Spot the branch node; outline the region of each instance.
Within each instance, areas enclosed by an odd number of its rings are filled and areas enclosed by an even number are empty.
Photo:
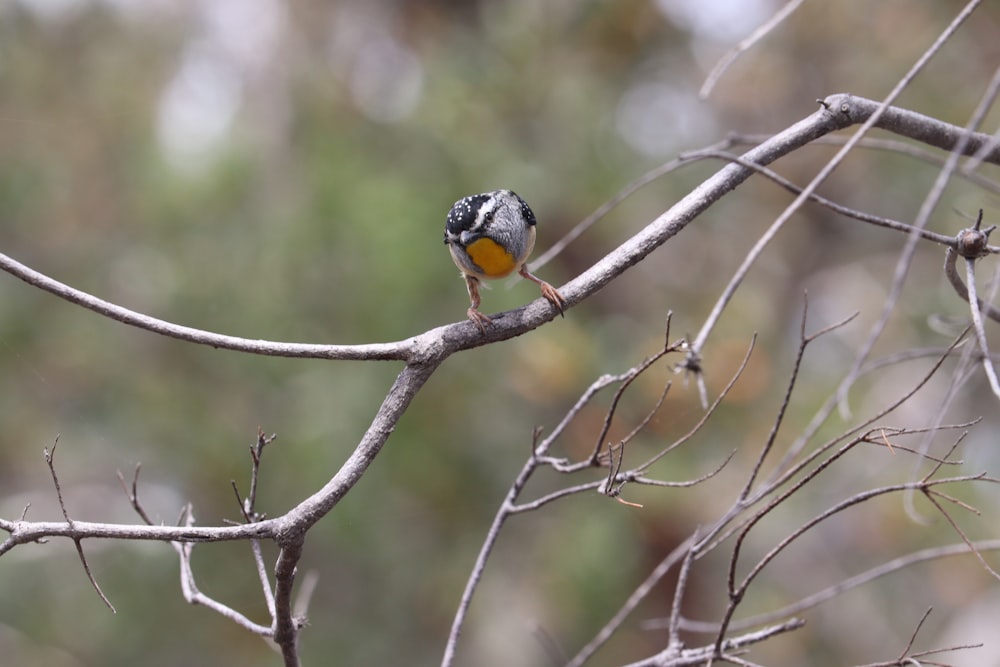
[[[956,249],[961,256],[968,260],[974,260],[983,257],[989,253],[988,248],[988,234],[993,230],[992,226],[989,230],[981,231],[974,228],[967,228],[960,231],[956,236]]]

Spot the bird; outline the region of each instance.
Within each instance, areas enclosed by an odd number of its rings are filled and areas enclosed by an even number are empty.
[[[450,253],[465,280],[471,304],[467,311],[468,318],[485,334],[486,327],[492,324],[491,318],[479,311],[480,302],[479,285],[482,280],[503,278],[515,272],[538,285],[542,295],[563,315],[565,300],[556,289],[527,270],[526,262],[534,247],[536,236],[536,217],[526,202],[510,189],[501,189],[464,197],[455,202],[447,216],[443,242],[449,247]]]

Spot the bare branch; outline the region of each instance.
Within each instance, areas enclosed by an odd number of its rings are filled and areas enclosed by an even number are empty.
[[[690,548],[680,568],[673,598],[668,633],[668,642],[667,651],[679,652],[683,645],[680,634],[681,604],[687,589],[687,583],[695,551]],[[698,542],[698,531],[696,530],[692,536],[692,546]]]
[[[231,607],[201,592],[197,585],[191,562],[194,547],[193,543],[173,543],[178,553],[180,562],[180,578],[183,597],[188,604],[203,606],[209,609],[237,625],[256,635],[267,638],[272,637],[272,628],[258,624]]]
[[[646,359],[641,364],[626,372],[626,376],[614,394],[609,408],[606,413],[602,427],[595,441],[595,445],[589,460],[591,466],[598,463],[600,453],[604,446],[605,439],[611,427],[620,400],[632,382],[661,358],[672,350],[671,346],[666,345],[660,351]],[[663,397],[669,388],[669,382],[656,406],[662,405]],[[649,423],[647,418],[643,423]]]
[[[975,153],[986,143],[990,141],[989,135],[978,135],[974,133],[991,106],[1000,88],[1000,69],[998,69],[965,128],[958,132],[932,124],[917,123],[922,129],[921,139],[936,146],[935,140],[947,142],[952,151],[922,203],[915,220],[914,227],[925,228],[962,154]],[[866,340],[862,343],[851,368],[838,388],[838,397],[841,414],[845,416],[849,414],[847,394],[857,375],[858,371],[870,354],[876,342],[881,336],[900,296],[917,247],[918,237],[912,233],[908,238],[897,262],[889,292],[878,320],[872,327]],[[886,117],[887,129],[908,126],[921,119],[900,117],[891,114]],[[952,23],[946,33],[956,28],[980,3],[976,0],[972,0]]]
[[[0,530],[7,531],[14,546],[38,541],[48,537],[64,537],[72,539],[101,539],[194,542],[217,542],[272,537],[281,524],[273,519],[258,523],[211,527],[189,526],[136,525],[90,522],[75,520],[70,524],[63,522],[25,522],[0,519]]]
[[[538,449],[535,448],[510,487],[490,526],[465,585],[448,637],[441,663],[442,667],[447,667],[453,663],[458,640],[462,630],[472,598],[484,573],[486,565],[506,521],[513,513],[521,510],[516,508],[516,501],[527,482],[541,463],[534,453]],[[533,441],[538,437],[536,429]]]
[[[928,608],[924,613],[918,622],[908,642],[900,654],[898,659],[902,660],[909,655],[918,634],[924,623],[933,609]]]
[[[264,431],[258,426],[258,430],[256,439],[254,443],[250,448],[250,455],[252,464],[250,482],[250,491],[245,501],[241,503],[244,513],[249,521],[251,516],[256,516],[255,512],[257,491],[262,457],[265,447],[276,439],[276,433],[269,436],[265,435]]]
[[[910,157],[923,162],[939,167],[943,167],[947,160],[947,155],[943,158],[936,153],[925,149],[918,145],[897,140],[884,138],[865,137],[857,144],[857,148],[864,148],[889,152]],[[1000,194],[1000,184],[978,173],[963,169],[956,173],[963,179],[993,193]],[[732,131],[727,137],[733,145],[755,145],[767,139],[767,135],[744,134]],[[842,146],[850,138],[839,135],[828,135],[816,139],[812,145],[829,145]],[[994,143],[991,136],[991,141],[983,146],[990,147]],[[935,122],[941,122],[936,119],[931,119]]]
[[[276,615],[274,619],[273,639],[279,645],[286,667],[295,667],[299,666],[298,649],[298,632],[306,621],[293,615],[293,590],[297,566],[302,554],[302,542],[284,543],[275,568],[275,603]]]
[[[975,547],[973,542],[958,525],[950,515],[937,500],[929,487],[925,486],[921,489],[924,493],[924,496],[930,501],[946,520],[963,541],[980,563],[984,570],[996,579],[1000,580],[1000,574],[988,564],[983,556]]]
[[[58,433],[53,442],[51,450],[47,448],[43,448],[44,457],[50,473],[57,496],[59,506],[68,526],[73,527],[73,521],[70,517],[64,501],[58,476],[54,463],[54,456],[59,440]],[[113,613],[117,613],[114,606],[104,593],[95,578],[90,567],[82,546],[82,538],[74,536],[73,541],[79,559],[86,575],[93,588],[101,600]]]
[[[826,602],[846,592],[867,584],[884,576],[906,569],[923,562],[970,554],[969,546],[963,542],[949,545],[928,548],[898,557],[839,582],[793,603],[773,611],[732,622],[729,627],[734,631],[739,631],[769,623],[801,613]],[[719,623],[681,619],[680,628],[689,632],[713,634],[719,631]],[[979,552],[1000,550],[1000,539],[973,542]],[[645,626],[650,629],[656,629],[668,626],[669,618],[648,622]]]
[[[944,270],[946,278],[955,291],[965,302],[977,304],[977,310],[991,319],[1000,321],[1000,311],[990,304],[984,302],[975,295],[971,297],[968,289],[958,274],[956,268],[957,258],[961,254],[957,248],[959,244],[968,245],[968,237],[983,235],[987,237],[992,228],[986,232],[981,232],[977,229],[966,229],[961,231],[956,235],[953,246],[948,248],[945,259]],[[984,256],[985,251],[978,253],[971,251],[967,261],[973,261],[978,257]],[[974,281],[970,281],[971,288],[975,289]]]
[[[116,474],[123,491],[126,495],[133,509],[147,525],[153,525],[152,521],[146,513],[138,498],[138,481],[141,468],[141,463],[137,463],[135,467],[132,481],[130,487],[126,482],[123,475],[119,469]]]
[[[752,470],[738,498],[738,503],[743,503],[749,495],[764,463],[774,444],[785,414],[790,403],[807,346],[821,336],[847,324],[856,317],[856,313],[811,335],[806,334],[806,326],[808,310],[808,294],[804,299],[800,327],[800,343],[782,402],[772,424],[771,430],[760,453],[757,457]]]
[[[630,595],[622,606],[590,641],[567,663],[566,667],[580,667],[605,643],[611,638],[625,620],[668,572],[689,553],[694,543],[694,537],[690,537],[670,552],[650,573]]]
[[[718,81],[741,54],[748,50],[765,37],[778,26],[800,6],[804,0],[790,0],[773,14],[767,21],[752,32],[748,37],[741,41],[723,56],[708,75],[699,92],[699,97],[706,100]]]
[[[712,665],[716,659],[727,662],[755,667],[759,666],[738,657],[733,653],[753,644],[759,643],[777,635],[796,630],[804,626],[805,622],[800,619],[792,619],[783,623],[728,639],[720,652],[712,645],[683,650],[676,654],[668,650],[649,658],[631,663],[625,667],[691,667],[703,665]]]
[[[972,316],[973,326],[982,356],[982,361],[984,373],[989,381],[989,385],[995,396],[1000,400],[1000,380],[998,380],[996,372],[990,357],[990,353],[981,312],[977,305],[981,302],[977,295],[977,290],[975,278],[975,259],[966,258],[966,272],[969,294],[970,311]]]
[[[921,658],[942,653],[971,648],[979,648],[982,644],[972,645],[962,645],[916,652],[912,652],[912,648],[921,629],[933,609],[928,608],[920,618],[905,647],[896,659],[875,663],[870,663],[860,667],[904,667],[909,666],[920,667],[924,664],[944,666],[940,663],[923,661],[918,661],[917,658]]]
[[[710,333],[714,328],[723,311],[752,265],[777,233],[790,218],[827,178],[868,131],[877,124],[881,127],[892,126],[902,133],[906,126],[899,123],[889,123],[898,117],[891,112],[891,104],[902,92],[916,74],[924,68],[929,60],[968,17],[978,4],[980,0],[972,0],[938,38],[932,46],[926,50],[910,70],[880,103],[856,106],[848,95],[841,101],[830,98],[823,101],[823,106],[829,109],[839,102],[840,114],[851,116],[855,122],[862,122],[861,126],[844,146],[828,162],[758,240],[735,273],[692,343],[692,348],[696,353],[700,353]],[[968,144],[967,134],[962,133],[956,143],[963,146]],[[750,152],[742,157],[750,159]],[[763,165],[767,162],[753,160]]]
[[[809,194],[809,200],[843,216],[908,234],[915,234],[926,240],[953,248],[958,241],[953,237],[927,230],[899,221],[844,206],[817,194]],[[794,194],[801,194],[803,189],[769,168],[751,163],[739,156],[724,151],[712,150],[700,150],[690,153],[691,157],[723,159],[741,165],[756,172]],[[993,253],[1000,253],[1000,247],[988,246],[987,251]]]
[[[669,481],[652,479],[639,475],[631,476],[633,471],[627,473],[629,482],[644,485],[672,488],[686,488],[700,484],[718,475],[733,458],[738,450],[732,450],[716,468],[701,476],[693,479],[681,481]]]
[[[691,439],[704,426],[724,400],[746,369],[756,343],[756,335],[754,335],[739,366],[718,397],[694,426],[690,430],[668,446],[658,452],[632,471],[636,474],[644,473],[650,467],[669,453]]]
[[[925,373],[918,383],[903,395],[881,410],[840,436],[822,445],[797,463],[792,463],[802,451],[807,440],[818,427],[822,420],[815,417],[808,426],[803,436],[790,446],[779,464],[765,486],[765,491],[758,494],[757,498],[763,497],[769,489],[775,489],[798,473],[838,442],[873,425],[879,420],[889,415],[910,399],[914,394],[922,389],[938,370],[951,353],[961,342],[961,335],[943,353],[929,371]],[[832,400],[818,413],[821,415],[832,409]],[[936,430],[940,427],[930,427]]]

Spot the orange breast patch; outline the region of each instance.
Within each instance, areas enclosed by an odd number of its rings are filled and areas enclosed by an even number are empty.
[[[466,246],[466,251],[475,264],[480,268],[487,277],[494,278],[501,278],[511,273],[516,267],[514,257],[501,246],[492,240],[484,237]]]

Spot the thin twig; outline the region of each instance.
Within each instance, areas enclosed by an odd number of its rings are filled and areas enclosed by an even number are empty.
[[[941,505],[930,491],[928,486],[921,489],[924,493],[924,495],[935,507],[969,548],[979,562],[983,569],[996,579],[1000,580],[1000,574],[990,566],[982,555],[975,547],[973,542],[958,525],[946,510]]]
[[[977,7],[981,0],[971,0],[938,38],[921,56],[906,75],[902,78],[849,140],[827,163],[757,241],[729,282],[691,345],[694,354],[700,354],[709,335],[721,316],[722,312],[743,280],[746,274],[769,242],[818,187],[827,178],[868,131],[880,120],[892,103],[903,91],[917,74]]]
[[[802,619],[792,619],[785,622],[727,639],[721,652],[713,645],[681,650],[679,654],[673,654],[669,649],[649,658],[628,664],[624,667],[691,667],[712,666],[716,659],[734,664],[748,665],[752,667],[761,667],[736,656],[736,652],[742,651],[746,647],[766,640],[781,634],[799,629],[806,624]]]
[[[269,638],[272,632],[270,627],[258,624],[231,607],[202,593],[197,585],[191,562],[194,546],[191,542],[170,541],[170,545],[178,555],[180,564],[180,575],[182,595],[189,604],[203,606],[212,610],[223,617],[255,634]],[[139,499],[138,482],[141,465],[137,463],[131,484],[127,484],[122,473],[117,470],[117,477],[133,509],[147,525],[154,525]],[[194,516],[190,502],[182,508],[178,521],[178,525],[188,529],[194,526]],[[269,610],[273,619],[273,598],[266,594]],[[250,539],[251,545],[257,545],[259,550],[259,540]],[[262,559],[258,559],[258,572],[263,565]],[[270,592],[265,588],[265,594]]]
[[[264,448],[276,439],[277,435],[273,434],[269,436],[265,435],[264,431],[258,426],[257,436],[254,444],[250,447],[250,451],[252,466],[250,482],[250,491],[244,503],[245,511],[248,516],[256,517],[256,501],[261,462],[264,450]]]
[[[152,521],[145,511],[138,499],[138,481],[141,468],[141,463],[136,463],[130,487],[126,482],[124,477],[120,470],[115,472],[122,488],[128,499],[132,508],[147,525],[153,525]]]
[[[268,437],[259,425],[255,442],[249,449],[252,466],[250,480],[250,490],[246,498],[241,499],[238,490],[236,493],[238,502],[245,521],[249,523],[260,521],[265,516],[256,510],[256,502],[259,478],[264,448],[276,438],[275,433]],[[250,540],[250,544],[252,555],[266,605],[270,616],[274,621],[277,617],[275,599],[264,558],[261,544],[259,540]],[[233,487],[236,491],[236,485],[234,480]]]
[[[687,583],[694,557],[694,551],[689,549],[680,569],[674,593],[668,630],[668,649],[679,651],[683,645],[680,634],[681,604],[687,589]],[[692,545],[697,543],[698,535],[697,528],[692,535]]]
[[[954,237],[913,226],[904,222],[862,211],[845,206],[813,192],[808,199],[840,215],[878,226],[909,234],[916,234],[926,240],[953,248],[957,242]],[[716,150],[700,150],[691,153],[692,157],[719,159],[738,164],[754,171],[794,194],[801,194],[804,189],[767,167],[752,163],[735,154]],[[987,252],[1000,253],[1000,247],[988,246]]]
[[[663,348],[626,373],[624,379],[614,394],[600,430],[595,440],[595,445],[589,460],[591,465],[598,465],[601,451],[604,447],[604,442],[613,422],[619,402],[626,391],[634,381],[660,359],[667,354],[678,348],[665,343]],[[670,386],[668,383],[657,405],[640,427],[646,424],[661,404]]]
[[[985,562],[981,555],[975,551],[973,545],[946,513],[927,491],[931,486],[981,480],[985,477],[981,475],[966,476],[930,481],[910,482],[871,489],[854,495],[836,504],[809,520],[785,537],[762,557],[744,577],[738,586],[733,583],[735,575],[734,568],[738,551],[734,546],[729,578],[731,601],[718,628],[716,639],[717,646],[728,630],[731,618],[736,607],[741,601],[749,585],[770,562],[800,536],[821,522],[849,508],[879,496],[904,491],[909,488],[920,488],[946,517],[987,570],[996,577],[997,575]]]
[[[921,563],[950,557],[970,555],[969,546],[963,542],[949,545],[928,548],[898,557],[851,577],[803,598],[793,603],[769,612],[744,618],[730,623],[730,630],[739,631],[769,623],[798,614],[813,608],[849,591],[867,584],[882,577],[895,573]],[[688,632],[711,634],[718,633],[719,623],[682,619],[680,623],[681,629]],[[978,551],[1000,551],[1000,539],[973,542]],[[645,623],[644,627],[654,630],[667,627],[670,618]]]
[[[64,284],[25,265],[0,252],[0,269],[42,290],[116,321],[161,335],[192,343],[253,354],[299,358],[358,360],[405,360],[413,353],[412,339],[396,343],[358,345],[331,345],[303,344],[257,340],[225,335],[179,325],[136,312]]]
[[[629,471],[622,476],[627,477],[629,482],[642,485],[654,486],[668,488],[689,488],[702,483],[718,475],[734,457],[738,450],[734,449],[712,470],[696,478],[680,481],[671,481],[654,479],[648,478],[638,474],[634,471]]]
[[[996,397],[1000,400],[1000,384],[990,356],[990,352],[980,309],[976,306],[980,301],[977,294],[977,288],[975,278],[975,259],[966,259],[966,272],[969,294],[970,311],[972,316],[973,326],[982,356],[983,369],[992,391]]]
[[[58,433],[53,442],[51,450],[47,448],[43,448],[44,457],[52,478],[61,512],[69,528],[74,530],[75,526],[69,514],[62,494],[61,487],[54,463],[54,456],[59,440]],[[73,542],[79,559],[87,577],[93,588],[99,597],[112,613],[117,613],[115,607],[104,593],[93,574],[83,549],[81,536],[73,536]]]
[[[964,283],[958,275],[956,265],[959,254],[955,249],[949,247],[946,253],[944,268],[945,275],[949,283],[960,297],[969,304],[976,303],[980,312],[995,321],[1000,321],[1000,310],[990,304],[984,302],[978,298],[972,299],[969,292]]]
[[[517,508],[516,502],[528,481],[541,464],[536,454],[541,445],[535,444],[541,432],[537,429],[533,432],[532,445],[532,452],[511,485],[503,501],[495,514],[465,585],[447,640],[441,663],[442,667],[447,667],[453,663],[459,637],[463,628],[471,602],[504,525],[510,516],[519,511],[525,511]]]
[[[742,40],[719,60],[707,77],[699,92],[699,98],[707,99],[717,82],[735,61],[744,53],[765,37],[801,6],[804,0],[790,0],[778,10],[763,24],[754,30],[749,36]]]
[[[867,359],[884,330],[900,296],[916,251],[919,237],[912,233],[908,238],[897,262],[889,292],[879,317],[861,346],[850,369],[838,388],[837,394],[841,414],[846,418],[850,412],[847,395],[857,376],[857,372]],[[959,136],[955,146],[922,202],[913,225],[922,229],[926,226],[950,179],[957,166],[960,157],[973,142],[972,132],[977,129],[1000,88],[1000,80],[995,75],[966,126]],[[971,0],[962,11],[952,22],[936,43],[934,48],[924,55],[928,56],[943,45],[943,38],[950,35],[980,5],[980,0]],[[915,75],[916,69],[910,71]]]
[[[581,667],[605,643],[609,640],[625,620],[668,572],[689,553],[694,543],[693,535],[676,547],[660,562],[629,596],[621,607],[586,645],[567,663],[565,667]]]
[[[902,660],[909,655],[918,634],[924,623],[929,616],[932,610],[929,606],[916,625],[906,645],[899,655],[898,660]]]
[[[947,158],[942,158],[936,153],[925,149],[918,145],[893,139],[866,137],[855,146],[859,148],[884,151],[906,156],[941,168],[946,162]],[[975,172],[967,173],[962,169],[957,175],[983,189],[1000,195],[1000,183]],[[978,149],[974,154],[989,155],[993,164],[1000,162],[1000,152],[994,144],[995,136],[983,135],[983,141],[976,141]],[[769,135],[760,135],[731,132],[727,136],[732,145],[755,145],[767,140]],[[828,135],[815,139],[812,145],[832,145],[841,146],[850,138],[840,135]],[[934,123],[940,122],[932,118]]]
[[[807,347],[812,342],[825,334],[845,326],[856,317],[856,313],[813,334],[807,336],[805,327],[808,313],[808,295],[806,294],[803,301],[803,310],[800,322],[800,342],[783,398],[772,424],[771,430],[760,453],[756,458],[754,465],[738,497],[738,503],[743,503],[749,495],[764,463],[773,446],[791,400]]]
[[[757,338],[755,333],[740,364],[740,365],[716,399],[692,428],[686,433],[669,445],[661,450],[634,469],[635,474],[644,472],[665,456],[691,439],[707,422],[728,395],[747,367],[756,343]]]
[[[737,536],[730,559],[727,578],[728,604],[715,642],[717,649],[721,649],[729,624],[749,585],[768,562],[795,539],[818,522],[839,511],[871,496],[860,494],[832,508],[794,532],[760,560],[742,580],[738,585],[736,581],[736,569],[743,543],[752,528],[773,510],[815,478],[859,443],[867,437],[863,435],[844,444],[783,492],[775,496],[736,530]],[[761,498],[778,488],[782,483],[833,446],[833,441],[815,451],[803,461],[762,489],[756,497]],[[929,380],[943,361],[943,356],[925,377],[902,397],[865,423],[863,427],[888,414],[907,401]],[[877,495],[891,491],[900,490],[914,486],[910,484],[883,488],[877,491]],[[726,537],[715,538],[713,534],[722,530],[724,519],[714,531],[709,531],[708,538],[722,540]],[[742,504],[738,502],[735,508],[739,508]],[[923,481],[916,484],[927,484]],[[857,432],[857,428],[849,432]]]
[[[520,503],[512,504],[507,510],[512,514],[533,511],[559,499],[580,493],[603,489],[606,484],[606,479],[600,479],[564,488],[549,493],[534,500]]]
[[[293,616],[301,626],[303,625],[308,615],[309,606],[313,596],[318,586],[319,578],[319,573],[315,570],[307,570],[303,576],[299,588],[299,593],[296,599],[293,609]]]
[[[948,667],[941,663],[924,661],[920,661],[916,659],[953,651],[981,647],[982,644],[959,645],[916,652],[911,652],[917,636],[933,608],[928,608],[920,618],[905,647],[897,657],[892,660],[864,665],[859,667],[922,667],[922,665],[933,665],[941,667]]]
[[[814,460],[842,440],[866,429],[893,412],[906,402],[917,392],[927,384],[962,339],[964,331],[938,358],[931,368],[923,376],[915,386],[884,408],[839,436],[825,443],[796,463],[794,459],[800,455],[808,440],[834,408],[836,397],[832,397],[808,425],[804,434],[791,445],[781,461],[755,498],[751,498],[748,502],[753,502],[780,486],[800,472]]]

